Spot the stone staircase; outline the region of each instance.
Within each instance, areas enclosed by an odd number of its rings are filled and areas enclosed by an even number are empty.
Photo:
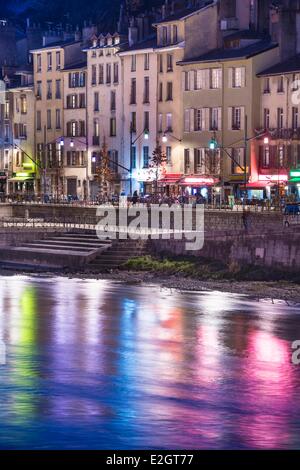
[[[98,253],[94,259],[86,266],[86,270],[90,272],[105,272],[116,269],[120,268],[123,264],[131,258],[140,256],[144,256],[150,253],[150,249],[148,240],[118,240],[112,242],[111,246],[104,252]]]
[[[70,233],[58,234],[42,240],[36,240],[30,243],[25,243],[20,246],[8,247],[2,249],[0,255],[0,268],[13,269],[28,269],[32,268],[42,270],[52,270],[68,268],[81,268],[94,259],[98,254],[107,250],[113,243],[109,240],[99,240],[94,231],[90,233]]]

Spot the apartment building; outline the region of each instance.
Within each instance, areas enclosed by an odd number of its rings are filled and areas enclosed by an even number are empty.
[[[157,145],[157,56],[154,50],[156,43],[156,37],[150,37],[150,38],[140,41],[129,46],[119,53],[122,61],[123,79],[122,87],[123,103],[123,112],[124,164],[130,170],[129,179],[131,173],[131,181],[127,179],[126,193],[137,190],[142,193],[151,192],[154,177],[153,172],[149,166],[151,162],[152,155]]]
[[[69,65],[75,64],[84,59],[82,51],[82,45],[80,41],[69,40],[64,42],[52,43],[46,46],[30,51],[33,55],[34,79],[34,86],[36,102],[36,153],[38,160],[42,162],[42,166],[45,170],[38,176],[37,183],[37,193],[46,193],[55,197],[61,196],[64,190],[63,175],[63,145],[61,145],[63,136],[63,75],[62,70]]]
[[[257,159],[257,175],[259,181],[267,181],[266,187],[262,187],[261,191],[278,194],[282,195],[286,192],[299,198],[300,194],[300,102],[299,98],[300,82],[300,60],[299,55],[278,63],[272,67],[263,70],[258,76],[260,80],[261,105],[260,110],[260,129],[268,131],[269,144],[265,146],[261,139]]]
[[[10,103],[12,109],[11,120],[12,143],[9,153],[9,175],[7,189],[7,193],[11,195],[21,194],[27,196],[31,196],[36,192],[35,182],[37,171],[35,149],[35,101],[32,70],[21,70],[17,72],[19,79],[19,85],[9,89]]]
[[[89,132],[88,137],[88,147],[89,151],[88,162],[88,169],[90,177],[90,195],[93,199],[98,195],[100,187],[99,176],[97,172],[100,167],[102,153],[105,152],[108,163],[107,174],[107,190],[110,194],[122,191],[129,174],[121,168],[124,164],[123,149],[123,94],[122,81],[121,60],[118,54],[125,39],[122,35],[116,33],[97,36],[92,37],[92,47],[84,49],[87,55],[87,111]]]
[[[224,191],[223,197],[231,195],[240,196],[240,190],[252,175],[252,182],[248,189],[254,188],[257,149],[258,143],[254,138],[260,123],[260,83],[256,75],[267,66],[276,63],[279,57],[279,47],[268,39],[253,38],[252,31],[227,36],[223,48],[211,51],[197,58],[185,59],[180,63],[182,70],[184,120],[183,122],[184,174],[184,183],[192,193],[201,191],[202,195],[209,199],[213,196],[212,189],[219,186],[218,191]]]
[[[0,143],[1,143],[0,150],[0,196],[2,197],[7,194],[8,184],[8,180],[11,176],[11,157],[13,145],[13,130],[12,126],[13,112],[13,98],[11,94],[6,91],[6,86],[5,82],[1,81],[0,84],[1,87],[0,92]]]
[[[89,195],[88,151],[87,114],[87,64],[85,59],[81,62],[62,68],[63,86],[63,130],[62,137],[60,142],[63,143],[63,159],[62,182],[62,194],[83,200],[87,199]]]

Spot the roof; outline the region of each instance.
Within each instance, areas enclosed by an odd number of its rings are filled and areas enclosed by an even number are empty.
[[[284,73],[289,73],[300,72],[300,54],[299,54],[285,61],[278,63],[275,65],[257,74],[257,76],[279,75],[280,75]]]
[[[170,14],[165,18],[161,20],[157,21],[152,24],[156,25],[159,24],[164,23],[181,20],[186,18],[201,10],[206,7],[214,4],[216,2],[213,0],[202,0],[202,1],[197,7],[193,7],[185,8],[179,11],[175,11],[174,14]]]
[[[73,39],[65,41],[63,40],[51,43],[49,43],[49,44],[36,49],[31,50],[30,52],[36,52],[48,49],[59,48],[59,47],[62,48],[75,44],[81,43],[83,41],[76,41]]]
[[[155,47],[157,43],[157,40],[156,35],[154,35],[150,37],[149,38],[134,44],[131,46],[124,47],[120,52],[120,53],[134,51],[147,49],[151,49]]]
[[[87,62],[86,60],[84,61],[78,62],[74,64],[71,64],[63,68],[62,71],[65,71],[79,69],[83,69],[87,67]]]
[[[257,40],[267,39],[266,34],[262,33],[258,33],[257,31],[249,30],[242,30],[240,31],[236,31],[232,33],[225,36],[224,37],[224,41],[240,39],[242,40],[245,39],[245,40],[250,39],[259,39]]]
[[[188,59],[178,62],[179,65],[189,64],[203,62],[213,62],[230,60],[247,59],[259,54],[265,52],[274,48],[278,47],[278,44],[270,42],[269,40],[263,40],[247,46],[240,48],[228,48],[216,49],[200,56],[195,58]]]

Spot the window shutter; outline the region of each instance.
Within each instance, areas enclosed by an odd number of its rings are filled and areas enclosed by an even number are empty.
[[[210,109],[208,108],[204,108],[204,119],[205,121],[204,130],[208,131],[210,128]]]
[[[244,87],[246,86],[246,69],[245,67],[241,67],[241,86]]]
[[[229,88],[233,88],[233,68],[229,68],[228,73],[228,86]]]
[[[204,75],[204,80],[205,82],[204,87],[205,89],[209,89],[210,87],[210,69],[206,69]]]
[[[218,109],[218,123],[217,121],[218,130],[222,130],[222,109],[220,106]]]
[[[204,131],[205,129],[205,108],[203,108],[199,111],[201,111],[201,130]]]
[[[245,107],[241,107],[240,110],[241,108],[241,130],[245,130]]]
[[[185,109],[184,122],[184,130],[185,132],[189,132],[190,130],[190,109]]]
[[[189,90],[194,90],[195,88],[195,72],[193,71],[189,71],[188,74],[188,80],[189,86]]]
[[[185,85],[188,85],[188,72],[182,72],[182,90],[184,91],[188,91],[188,86]]]
[[[203,72],[202,70],[198,70],[196,73],[196,89],[198,89],[198,90],[203,88],[203,82],[202,78],[203,76],[202,72]]]
[[[189,121],[190,127],[190,132],[193,132],[195,129],[195,109],[192,108],[188,111],[190,111]]]
[[[217,73],[218,75],[218,88],[222,88],[222,69],[220,68]]]
[[[232,117],[233,109],[232,107],[228,107],[228,130],[232,130]]]

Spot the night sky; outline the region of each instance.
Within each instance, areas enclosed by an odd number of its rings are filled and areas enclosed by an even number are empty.
[[[68,21],[73,24],[80,23],[85,19],[93,19],[93,21],[102,21],[106,18],[117,18],[121,0],[7,0],[0,0],[0,18],[9,18],[19,20],[23,20],[29,17],[35,21],[45,21],[62,22],[64,23]]]

